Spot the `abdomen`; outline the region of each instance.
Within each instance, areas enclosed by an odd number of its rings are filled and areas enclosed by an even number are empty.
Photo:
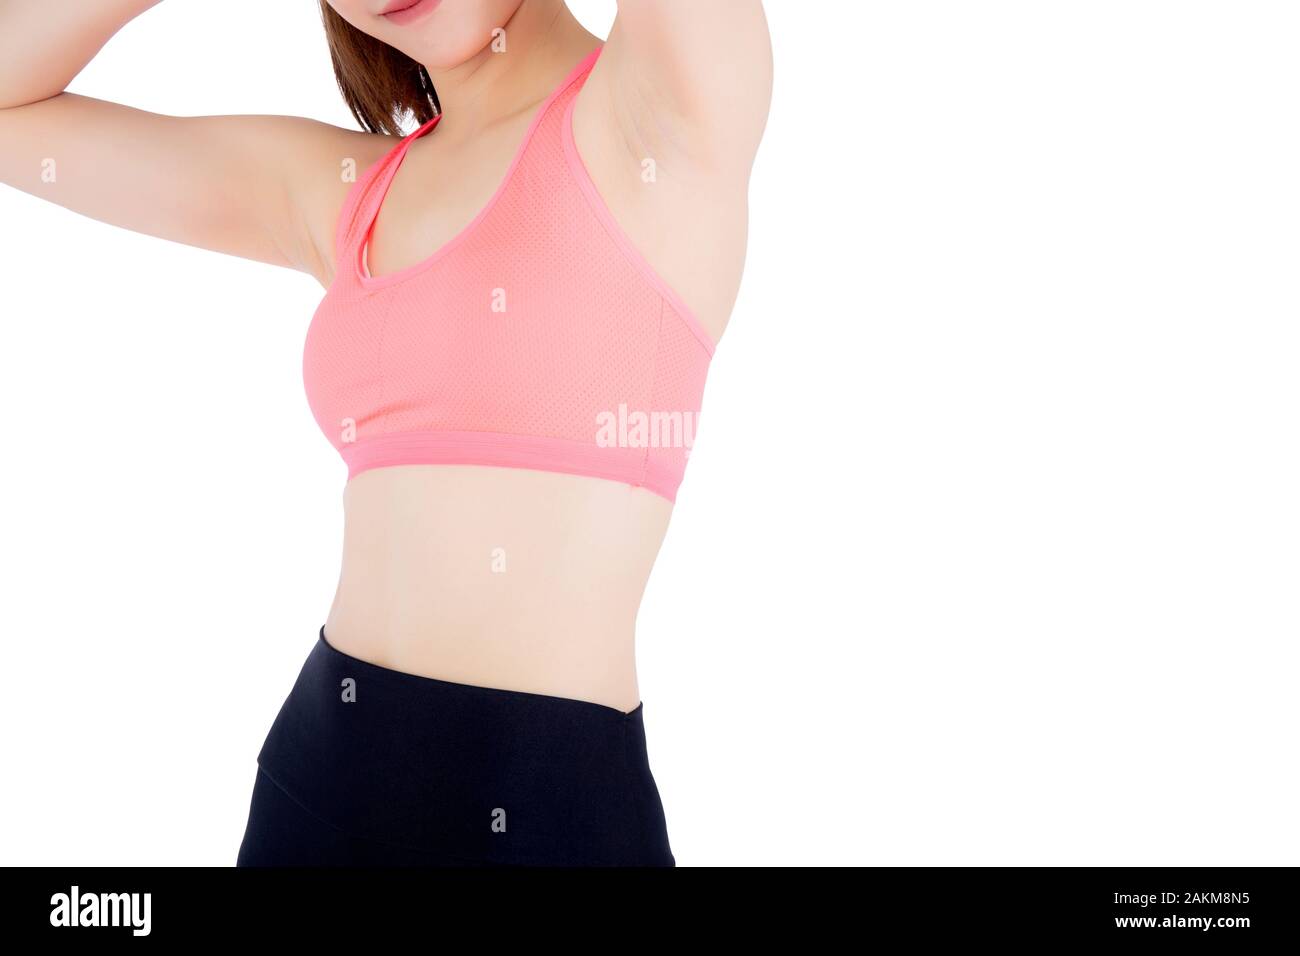
[[[587,700],[630,711],[639,701],[634,662],[634,626],[645,584],[667,528],[672,504],[645,489],[595,478],[511,468],[411,465],[374,469],[355,476],[345,488],[345,542],[338,592],[325,626],[326,640],[340,651],[389,668],[457,682]]]

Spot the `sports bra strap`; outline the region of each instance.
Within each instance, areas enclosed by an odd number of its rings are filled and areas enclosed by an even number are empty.
[[[378,160],[362,171],[348,193],[340,210],[335,240],[336,268],[342,268],[346,255],[356,242],[363,240],[368,224],[374,217],[400,162],[414,140],[437,125],[442,115],[437,114],[417,129],[403,137]]]
[[[393,146],[384,156],[361,175],[348,196],[340,216],[336,244],[336,268],[341,271],[349,265],[367,239],[394,177],[412,143],[433,129],[438,123],[442,114],[436,114]],[[590,72],[603,48],[599,45],[574,66],[538,107],[531,123],[516,151],[506,176],[498,188],[498,193],[503,190],[530,146],[534,134],[566,91]]]

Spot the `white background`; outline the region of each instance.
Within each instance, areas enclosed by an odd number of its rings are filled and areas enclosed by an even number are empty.
[[[1299,385],[1300,11],[1283,2],[768,2],[776,59],[776,100],[754,177],[751,252],[740,302],[713,365],[702,432],[640,620],[638,645],[651,755],[679,864],[1298,864],[1297,685],[1300,622]],[[258,749],[325,616],[339,569],[343,465],[315,428],[300,386],[301,341],[320,292],[311,278],[126,233],[0,188],[0,476],[3,656],[0,849],[6,864],[232,864],[242,835]],[[166,113],[299,113],[347,125],[312,2],[170,2],[125,30],[72,89]],[[602,36],[614,14],[611,0],[584,0],[574,10]]]

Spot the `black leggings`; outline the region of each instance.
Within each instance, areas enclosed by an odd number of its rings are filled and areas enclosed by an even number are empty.
[[[328,645],[323,628],[260,751],[248,822],[238,858],[238,866],[673,866],[662,804],[648,763],[642,704],[628,714],[611,707],[562,697],[473,686],[408,674],[359,660]]]

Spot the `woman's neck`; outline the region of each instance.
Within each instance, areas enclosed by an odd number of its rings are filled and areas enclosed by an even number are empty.
[[[532,107],[558,84],[573,66],[600,41],[584,29],[572,14],[563,0],[523,0],[500,34],[469,60],[448,70],[430,73],[444,116],[439,125],[443,138],[456,129],[455,136],[468,135]]]

